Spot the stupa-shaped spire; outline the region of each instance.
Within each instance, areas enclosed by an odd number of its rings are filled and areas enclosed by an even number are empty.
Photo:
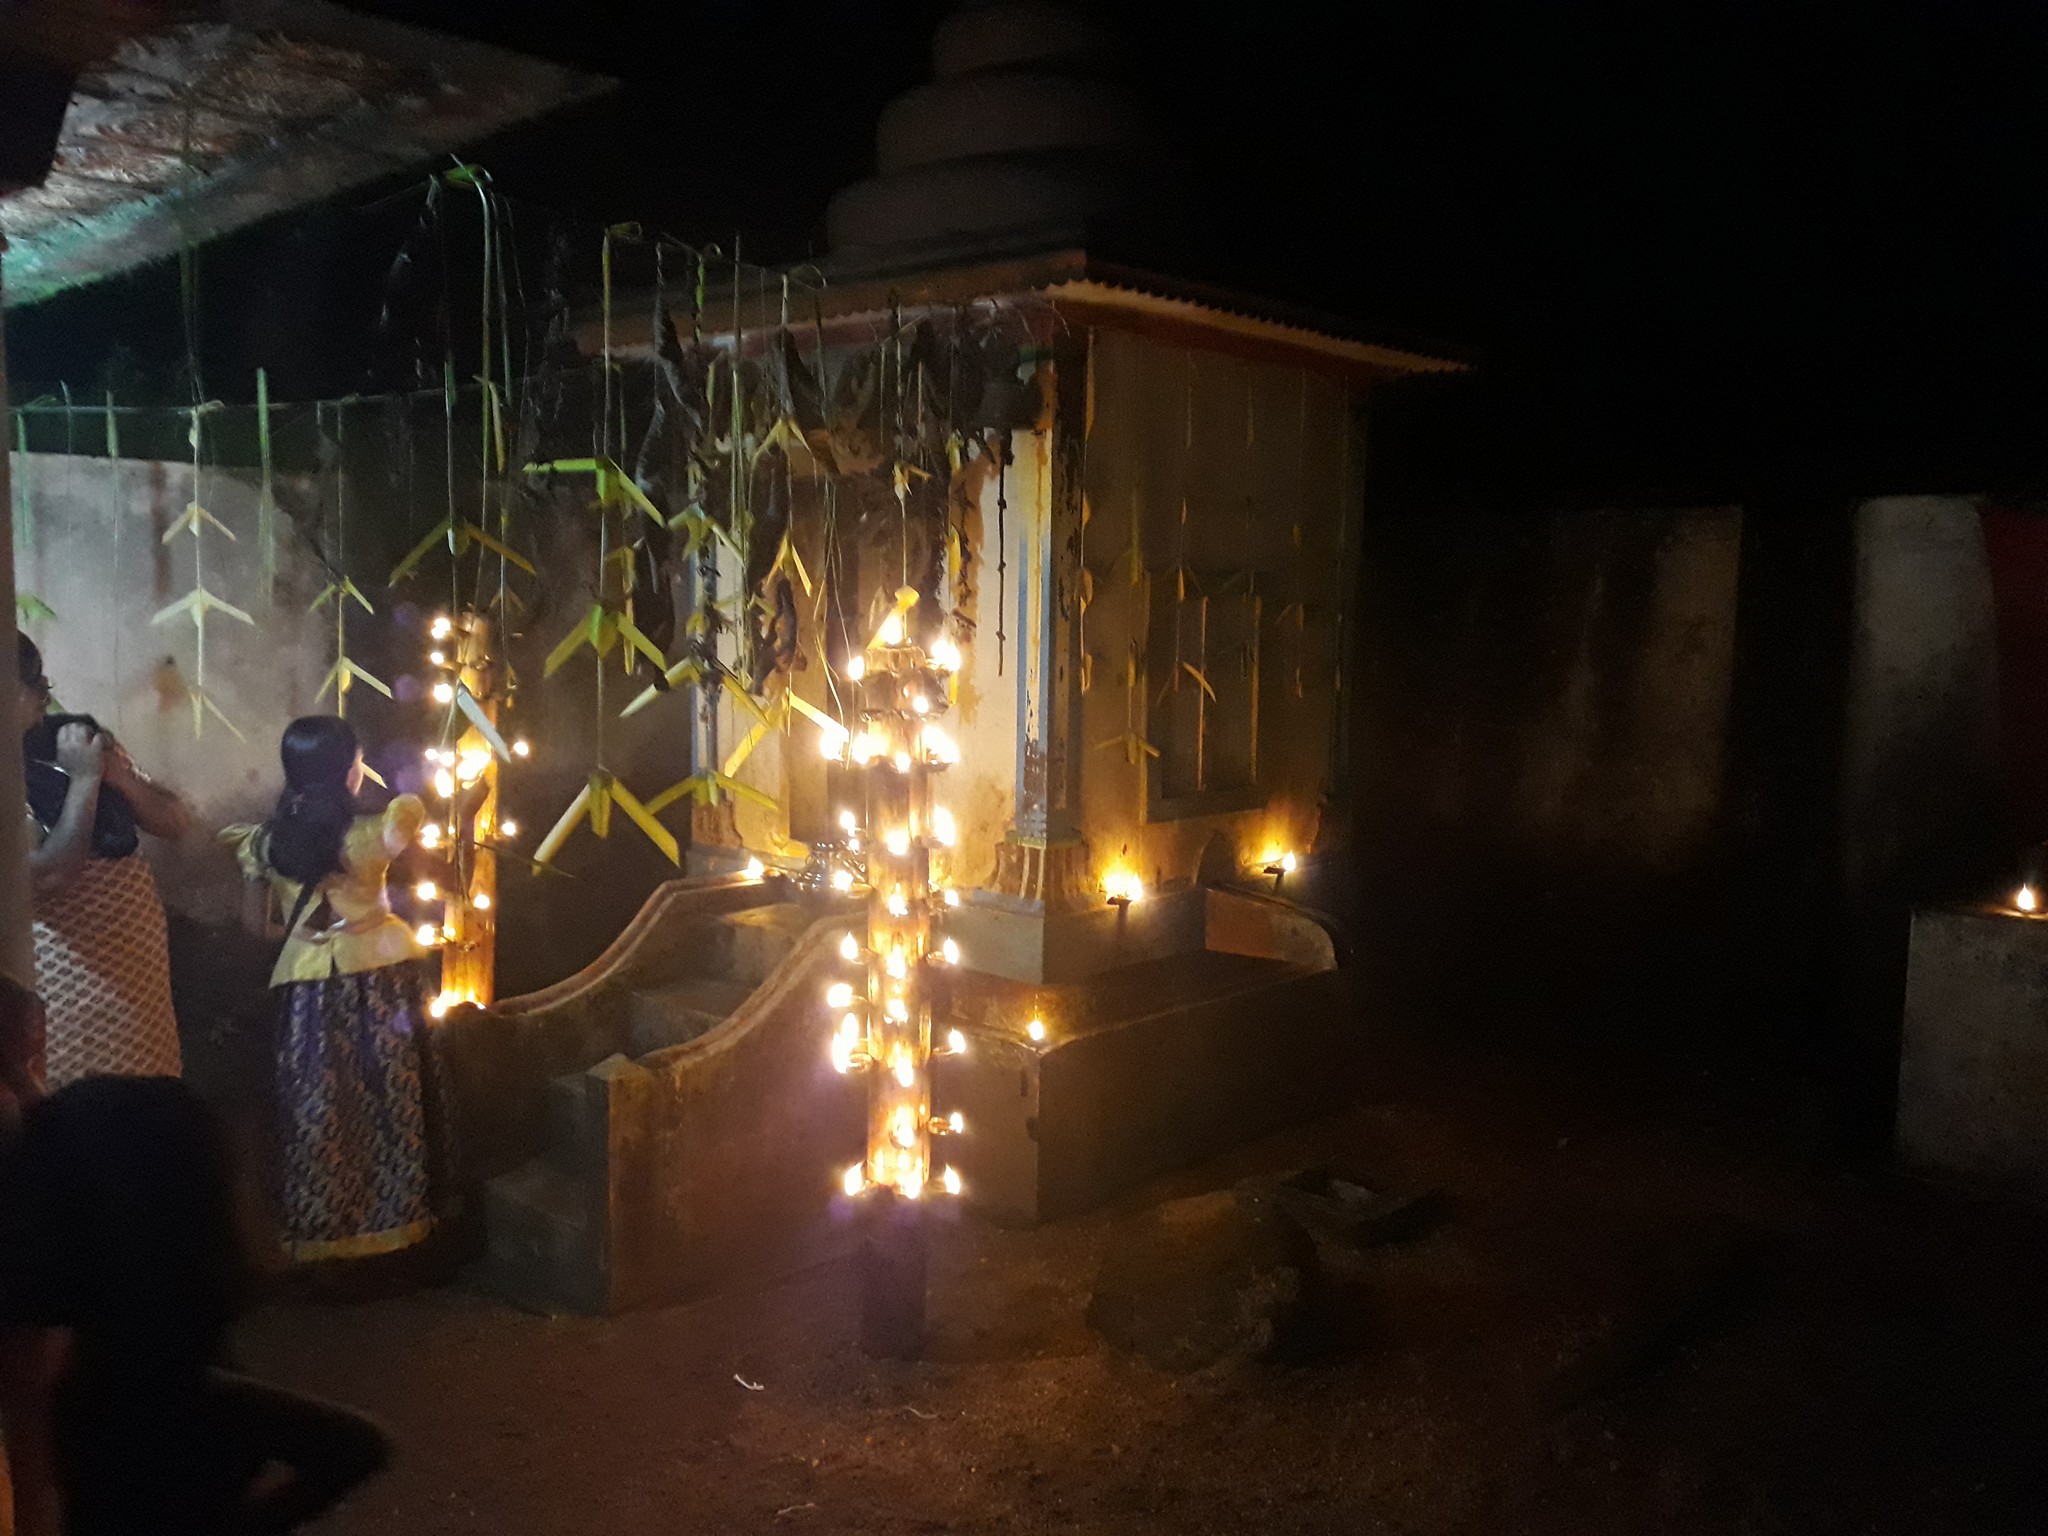
[[[1053,0],[979,0],[956,11],[939,26],[933,45],[934,79],[888,104],[878,126],[876,175],[835,195],[827,215],[829,243],[836,255],[883,255],[932,247],[1005,246],[1080,233],[1133,207],[1149,152],[1143,117],[1107,74],[1111,49],[1104,30],[1084,12]]]

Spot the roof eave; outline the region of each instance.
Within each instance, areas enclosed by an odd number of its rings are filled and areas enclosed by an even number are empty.
[[[1094,323],[1163,326],[1185,333],[1203,333],[1255,349],[1318,358],[1327,366],[1380,378],[1465,372],[1472,364],[1445,351],[1397,346],[1359,336],[1350,325],[1278,303],[1105,260],[1074,241],[1062,241],[1008,254],[955,255],[957,259],[847,266],[824,268],[825,286],[805,295],[801,311],[834,329],[887,321],[887,316],[1027,296],[1048,301],[1062,312]],[[779,296],[751,301],[742,295],[742,324],[752,331],[778,324]],[[614,349],[633,351],[647,344],[645,309],[635,305],[633,319],[613,328]],[[597,339],[597,324],[587,321],[578,330],[586,352]],[[726,313],[714,296],[706,304],[706,320]]]

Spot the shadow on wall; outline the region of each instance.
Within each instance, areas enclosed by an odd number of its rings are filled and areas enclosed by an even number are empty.
[[[1363,951],[1399,1017],[1491,1033],[1641,1029],[1644,1016],[1697,1015],[1720,1004],[1731,892],[1725,809],[1742,520],[1738,508],[1713,508],[1383,519],[1366,528],[1356,727]]]
[[[1357,714],[1362,949],[1397,1019],[1494,1035],[1621,1043],[1702,1056],[1734,1047],[1749,1061],[1805,1062],[1834,1085],[1853,1137],[1882,1140],[1890,1125],[1909,916],[1914,907],[1978,893],[2011,860],[1998,789],[1999,699],[1992,563],[1973,499],[1896,496],[1855,503],[1379,519],[1366,529]]]

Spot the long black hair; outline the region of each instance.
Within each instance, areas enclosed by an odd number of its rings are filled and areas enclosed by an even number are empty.
[[[265,859],[274,870],[309,889],[326,877],[341,870],[343,841],[360,808],[349,782],[361,746],[354,730],[343,718],[321,715],[295,719],[284,731],[279,752],[287,784],[266,827]]]

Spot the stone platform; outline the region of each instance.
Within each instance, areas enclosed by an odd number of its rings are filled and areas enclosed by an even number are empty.
[[[1985,905],[1924,909],[1914,913],[1900,1065],[1897,1147],[1902,1161],[1915,1168],[1962,1175],[2048,1197],[2048,921]]]
[[[450,1064],[469,1179],[484,1207],[487,1250],[480,1278],[510,1298],[538,1310],[607,1314],[774,1273],[815,1258],[847,1230],[837,1174],[862,1154],[865,1082],[830,1070],[821,985],[840,970],[839,939],[863,920],[859,902],[797,905],[782,882],[727,876],[665,885],[601,960],[556,988],[441,1021],[442,1058]],[[961,1169],[968,1206],[1000,1221],[1032,1223],[1113,1200],[1152,1174],[1204,1158],[1252,1135],[1333,1108],[1345,1081],[1346,1022],[1329,938],[1299,909],[1268,899],[1196,888],[1108,918],[1080,980],[1027,983],[966,968],[949,973],[935,1028],[963,1030],[970,1049],[935,1065],[936,1107],[964,1113],[970,1135],[940,1141],[934,1159]],[[1046,1025],[1042,1041],[1026,1031],[1033,1016]]]
[[[1344,1092],[1351,1025],[1330,939],[1313,920],[1289,904],[1227,891],[1195,889],[1092,918],[1096,942],[1068,956],[1073,981],[1021,982],[984,973],[962,972],[937,1029],[958,1026],[968,1038],[968,1054],[935,1062],[935,1103],[963,1112],[970,1135],[937,1145],[934,1158],[959,1166],[971,1206],[1001,1221],[1030,1222],[1066,1216],[1105,1203],[1157,1173],[1202,1160],[1255,1135],[1337,1108]],[[1033,1017],[1045,1026],[1042,1041],[1028,1036]],[[1127,961],[1112,965],[1121,941]],[[970,966],[975,948],[962,940]]]

